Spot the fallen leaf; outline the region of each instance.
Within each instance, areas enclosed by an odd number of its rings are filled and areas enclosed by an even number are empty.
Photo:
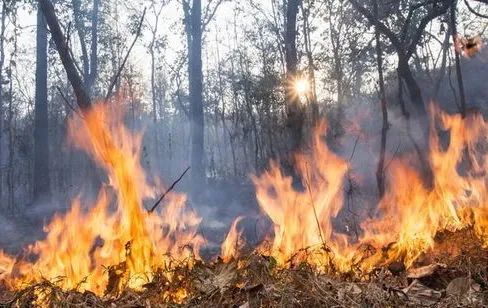
[[[424,306],[428,306],[432,305],[436,303],[440,300],[442,296],[442,292],[434,290],[423,285],[418,280],[414,280],[408,287],[401,290],[408,296],[408,300],[418,305]]]
[[[412,269],[409,269],[407,273],[407,278],[416,279],[418,279],[426,277],[433,275],[436,271],[442,268],[448,267],[444,264],[439,263],[435,263],[430,265]]]
[[[199,282],[196,286],[199,290],[206,294],[210,294],[216,291],[223,293],[230,287],[235,284],[235,281],[237,277],[236,265],[235,261],[230,263],[224,263],[220,264],[214,271],[209,270],[205,271],[205,278]]]
[[[446,293],[449,295],[456,296],[463,296],[467,294],[469,292],[478,292],[480,289],[480,285],[473,280],[469,278],[464,277],[460,277],[460,278],[453,279],[448,285],[446,289]]]
[[[340,301],[344,300],[347,295],[351,296],[355,296],[359,295],[363,292],[362,290],[357,284],[353,283],[350,283],[346,284],[338,290],[338,297]]]

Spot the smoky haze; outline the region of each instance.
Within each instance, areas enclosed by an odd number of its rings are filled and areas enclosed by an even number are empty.
[[[266,230],[266,219],[259,209],[250,175],[263,173],[271,159],[283,158],[290,142],[286,132],[285,62],[282,30],[285,17],[275,6],[251,2],[246,4],[224,3],[203,35],[203,81],[204,147],[197,154],[204,159],[206,183],[195,184],[188,175],[177,186],[176,190],[190,195],[189,205],[202,217],[201,231],[208,239],[209,250],[215,251],[236,216],[246,216],[243,225],[251,242],[259,242]],[[39,200],[33,197],[35,144],[43,139],[32,133],[40,126],[35,124],[35,55],[36,15],[33,6],[21,5],[11,12],[19,19],[8,24],[4,37],[6,60],[3,68],[2,128],[0,144],[2,213],[0,220],[0,247],[15,253],[28,243],[43,237],[42,227],[57,213],[67,211],[74,197],[81,196],[87,205],[94,201],[107,176],[86,154],[71,147],[66,136],[67,118],[77,116],[73,92],[65,76],[52,37],[47,41],[47,128],[45,134],[49,140],[44,149],[49,153],[49,169],[40,173],[50,180],[50,197]],[[102,97],[135,36],[134,28],[144,5],[147,9],[142,32],[117,85],[126,112],[125,123],[130,129],[144,133],[141,161],[149,177],[158,176],[167,187],[192,163],[191,96],[188,90],[192,71],[187,69],[188,47],[182,9],[175,0],[160,8],[158,3],[146,1],[140,7],[108,1],[100,6],[98,75],[92,91],[94,97]],[[344,232],[352,229],[352,217],[357,213],[360,219],[374,213],[377,196],[375,173],[380,145],[381,117],[378,101],[376,74],[370,41],[374,34],[369,27],[357,24],[358,16],[339,9],[339,5],[347,5],[332,0],[329,11],[319,6],[308,36],[316,52],[308,58],[305,33],[299,33],[297,40],[299,72],[310,78],[307,66],[316,71],[314,89],[322,118],[327,118],[329,126],[327,142],[332,149],[350,162],[352,178],[346,180],[344,190],[348,207],[338,216],[337,229]],[[385,50],[385,67],[388,106],[390,111],[386,164],[396,157],[414,152],[414,142],[422,151],[426,150],[427,115],[411,116],[409,133],[399,108],[394,52]],[[457,112],[459,96],[453,62],[448,63],[442,76],[439,67],[432,69],[432,60],[416,64],[415,77],[420,85],[425,102],[432,100],[450,112]],[[62,1],[56,9],[64,31],[72,24],[81,31],[70,30],[70,45],[80,70],[91,70],[92,66],[85,67],[82,45],[91,49],[91,27],[94,16],[91,3],[82,0],[78,17],[72,3]],[[486,113],[488,54],[486,48],[473,58],[462,58],[461,63],[468,107]],[[341,17],[349,32],[339,33],[339,44],[333,40],[339,29],[327,22]],[[459,23],[466,33],[474,33],[480,21]],[[436,52],[442,48],[435,40],[423,42]],[[433,31],[441,28],[443,21],[434,20]],[[76,25],[75,16],[82,19],[81,26]],[[299,26],[303,26],[304,15],[298,18]],[[348,83],[341,74],[353,76]],[[146,200],[146,209],[156,200]],[[436,92],[434,87],[439,78],[440,86]],[[404,92],[408,108],[412,106]],[[335,70],[342,61],[343,68]]]

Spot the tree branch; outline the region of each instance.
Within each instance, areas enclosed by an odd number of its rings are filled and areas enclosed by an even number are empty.
[[[207,26],[213,18],[216,13],[218,8],[225,0],[218,0],[216,4],[212,7],[214,8],[210,8],[210,5],[212,1],[209,1],[208,5],[206,7],[202,22],[202,33],[206,31],[205,30]]]
[[[393,32],[383,23],[377,19],[374,15],[361,5],[355,0],[349,0],[349,1],[353,6],[357,10],[373,25],[383,34],[388,37],[392,44],[394,48],[398,51],[402,51],[403,47],[403,45]]]
[[[135,44],[141,33],[142,26],[144,19],[146,11],[146,8],[144,8],[142,15],[139,22],[135,37],[134,38],[117,72],[113,78],[105,96],[105,101],[108,101],[119,78],[122,71]]]
[[[190,167],[188,167],[180,176],[162,195],[158,200],[151,208],[148,212],[151,213],[155,212],[154,211],[165,197],[167,194],[173,190],[177,183],[181,181],[184,176],[190,169]]]
[[[444,0],[442,1],[437,1],[433,3],[434,7],[432,11],[420,21],[419,25],[415,34],[408,47],[406,55],[409,59],[415,50],[418,43],[422,36],[427,25],[431,21],[435,18],[447,13],[448,8],[453,4],[453,0]],[[442,3],[442,7],[438,9],[436,5],[440,2]]]
[[[488,19],[488,15],[482,14],[478,12],[471,6],[467,0],[464,0],[464,2],[469,11],[475,15],[481,18],[483,18]],[[483,3],[487,4],[486,3],[482,1],[478,1]]]

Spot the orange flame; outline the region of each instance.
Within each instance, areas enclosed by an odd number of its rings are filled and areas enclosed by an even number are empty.
[[[221,246],[221,256],[224,262],[228,262],[238,257],[240,251],[245,245],[243,237],[242,232],[237,229],[237,225],[241,222],[244,217],[240,216],[234,220],[224,241]]]
[[[347,162],[329,150],[324,144],[321,137],[327,127],[322,123],[315,131],[310,152],[295,155],[296,169],[304,188],[300,190],[293,187],[292,177],[283,175],[277,163],[272,163],[270,170],[258,177],[253,177],[259,204],[262,209],[271,219],[274,224],[274,237],[270,253],[276,258],[279,264],[284,264],[298,252],[304,250],[325,245],[334,250],[338,250],[345,243],[346,237],[334,233],[332,226],[332,220],[338,213],[342,206],[342,188],[344,176],[348,169]],[[322,263],[328,263],[328,260],[321,257],[314,258],[311,262]]]
[[[182,194],[172,193],[167,196],[165,207],[157,213],[149,214],[142,208],[143,200],[155,197],[158,189],[150,185],[140,163],[142,135],[130,132],[123,124],[123,115],[118,106],[100,103],[95,105],[83,115],[83,119],[76,117],[70,119],[68,129],[70,140],[77,147],[87,152],[107,172],[109,184],[101,189],[97,200],[88,211],[83,211],[80,199],[74,200],[70,211],[63,215],[57,215],[45,228],[46,238],[30,246],[27,251],[37,256],[37,261],[32,263],[24,262],[16,266],[12,258],[0,253],[0,269],[4,270],[0,275],[12,286],[16,287],[45,278],[50,279],[62,276],[61,288],[88,290],[102,295],[109,282],[105,267],[123,264],[125,271],[124,276],[116,287],[120,289],[127,286],[136,289],[151,280],[154,269],[170,266],[170,257],[181,261],[193,256],[197,257],[203,238],[196,232],[201,219],[194,213],[185,208],[186,197]],[[115,210],[109,209],[113,202],[117,203]],[[115,199],[112,195],[111,191],[115,191]]]
[[[486,172],[488,124],[480,114],[471,113],[464,118],[460,115],[448,115],[432,105],[430,109],[431,120],[429,147],[427,155],[433,178],[432,186],[427,188],[420,173],[411,163],[419,158],[413,155],[405,154],[388,164],[387,190],[377,207],[379,214],[362,222],[360,238],[352,242],[349,237],[334,230],[333,221],[342,209],[345,177],[350,168],[348,162],[328,149],[322,137],[327,128],[323,123],[316,128],[309,149],[295,155],[295,169],[301,185],[294,184],[291,176],[285,175],[275,161],[263,175],[252,177],[260,207],[272,220],[273,232],[269,249],[258,248],[274,257],[280,266],[306,261],[324,271],[332,270],[342,272],[356,270],[367,271],[393,261],[401,261],[409,268],[421,253],[433,248],[435,235],[441,231],[472,227],[484,243],[488,245],[488,209]],[[125,270],[117,286],[117,291],[127,286],[137,290],[152,278],[155,269],[172,267],[170,257],[182,261],[197,257],[204,239],[196,232],[201,219],[194,212],[185,209],[186,198],[183,194],[169,193],[166,206],[157,213],[150,215],[142,208],[143,200],[156,197],[157,190],[148,180],[140,163],[142,135],[130,132],[123,124],[123,113],[114,105],[97,104],[81,118],[72,118],[69,123],[69,137],[75,146],[87,152],[107,172],[109,184],[101,189],[96,202],[88,210],[84,210],[80,198],[74,200],[70,211],[63,215],[57,215],[45,228],[46,238],[28,247],[27,252],[37,257],[35,262],[18,260],[0,252],[0,279],[13,289],[46,278],[51,279],[62,276],[60,284],[64,289],[89,290],[101,295],[107,288],[110,279],[103,267],[117,266]],[[221,254],[226,263],[236,256],[243,246],[242,233],[237,227],[243,217],[238,217],[233,223],[221,249]],[[446,131],[449,138],[440,138],[438,130]],[[178,296],[184,297],[187,291],[182,289]]]
[[[449,115],[432,106],[429,111],[432,116],[428,156],[433,175],[433,187],[426,188],[421,174],[409,163],[417,157],[407,155],[394,159],[387,170],[388,178],[387,192],[378,205],[379,216],[363,221],[361,237],[353,243],[346,235],[335,233],[331,223],[342,208],[343,182],[348,166],[347,162],[329,150],[320,137],[326,127],[322,124],[315,132],[310,151],[296,155],[296,171],[304,188],[294,188],[291,177],[283,175],[277,163],[272,163],[270,170],[257,177],[253,177],[260,207],[272,220],[274,228],[272,246],[268,252],[284,267],[294,258],[303,259],[321,269],[347,271],[359,268],[364,271],[395,261],[403,261],[408,268],[419,255],[433,247],[435,235],[441,231],[472,227],[488,245],[488,211],[486,174],[485,170],[488,152],[481,149],[487,142],[488,125],[480,114],[471,114],[463,119],[461,115]],[[448,145],[444,150],[434,122],[450,134]],[[469,166],[462,166],[465,161],[469,162]],[[365,251],[364,247],[373,248]]]

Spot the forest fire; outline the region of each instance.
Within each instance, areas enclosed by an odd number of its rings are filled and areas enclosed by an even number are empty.
[[[34,1],[3,1],[0,15],[0,307],[380,307],[488,307],[488,97],[487,0],[329,1],[272,0],[268,1],[182,0],[176,1],[42,0]],[[170,186],[159,177],[173,177],[180,168],[187,168]]]
[[[350,168],[348,162],[327,148],[322,138],[327,129],[324,122],[315,129],[310,149],[295,156],[295,166],[303,187],[297,187],[290,176],[284,175],[278,163],[272,163],[269,170],[260,175],[252,177],[260,207],[272,221],[273,231],[256,250],[258,254],[267,255],[275,259],[279,268],[286,268],[305,263],[319,273],[354,273],[359,278],[375,269],[399,261],[409,268],[421,254],[433,248],[436,233],[472,228],[483,243],[487,242],[488,210],[486,200],[485,163],[487,152],[483,150],[488,126],[480,114],[471,114],[464,118],[459,115],[448,115],[432,105],[431,116],[429,163],[433,173],[433,186],[428,188],[412,163],[416,158],[407,154],[391,160],[387,193],[379,203],[376,217],[365,219],[361,225],[362,234],[355,240],[334,230],[333,221],[342,209],[345,177]],[[120,107],[99,103],[82,118],[73,115],[69,123],[69,136],[73,145],[87,152],[107,173],[109,182],[101,189],[97,201],[86,210],[80,198],[75,199],[70,210],[64,215],[57,215],[45,228],[46,238],[28,247],[23,258],[14,258],[1,253],[0,258],[1,279],[9,288],[19,289],[44,280],[56,280],[56,285],[65,290],[90,291],[96,294],[115,296],[127,288],[141,290],[154,279],[159,271],[164,270],[168,284],[172,281],[172,269],[184,267],[190,269],[199,261],[199,249],[204,241],[197,231],[200,220],[196,213],[185,208],[186,196],[171,192],[163,209],[151,215],[141,206],[144,199],[155,198],[158,188],[150,184],[139,161],[142,135],[130,132],[123,124],[123,114]],[[237,227],[244,217],[238,217],[233,223],[221,249],[221,255],[225,263],[233,263],[245,245],[242,231]],[[168,295],[175,301],[183,300],[190,291],[180,287]],[[439,136],[438,131],[447,131],[449,136],[445,148]]]
[[[433,178],[433,187],[427,187],[421,175],[413,165],[418,158],[411,153],[393,159],[388,171],[388,188],[386,194],[379,203],[376,217],[366,219],[361,225],[362,234],[357,241],[352,242],[346,235],[334,232],[332,224],[343,205],[343,182],[348,166],[348,162],[329,151],[320,136],[325,133],[325,125],[321,126],[316,130],[310,151],[296,155],[296,166],[304,189],[293,188],[292,177],[283,175],[277,163],[271,164],[271,169],[260,176],[253,178],[257,191],[257,197],[262,210],[273,220],[274,232],[270,253],[282,266],[297,258],[296,262],[307,261],[326,271],[332,270],[346,272],[359,270],[365,274],[376,267],[399,261],[410,267],[419,255],[432,248],[436,234],[447,230],[454,231],[472,227],[483,242],[487,243],[486,227],[488,223],[487,216],[485,166],[487,157],[484,149],[488,126],[480,114],[471,114],[464,118],[460,115],[449,115],[431,105],[430,145],[428,155]],[[449,132],[448,145],[443,149],[438,130]],[[365,246],[370,248],[364,253]]]
[[[65,289],[89,290],[99,295],[112,293],[117,294],[124,288],[140,289],[143,285],[151,281],[157,268],[168,269],[173,262],[198,259],[199,249],[204,239],[196,233],[200,220],[195,213],[185,208],[186,197],[180,194],[172,193],[167,196],[167,203],[163,210],[150,214],[142,207],[143,200],[149,198],[153,199],[160,188],[154,187],[149,183],[140,163],[141,135],[130,132],[123,124],[123,114],[120,107],[99,103],[81,117],[73,116],[69,123],[69,138],[74,145],[88,153],[107,173],[109,182],[100,191],[97,201],[85,211],[80,199],[75,199],[70,210],[64,215],[57,215],[45,228],[46,238],[33,244],[26,249],[26,254],[35,256],[36,260],[32,262],[23,259],[16,261],[2,254],[0,265],[2,277],[10,287],[18,288],[46,279],[50,280],[59,278],[59,286]]]

